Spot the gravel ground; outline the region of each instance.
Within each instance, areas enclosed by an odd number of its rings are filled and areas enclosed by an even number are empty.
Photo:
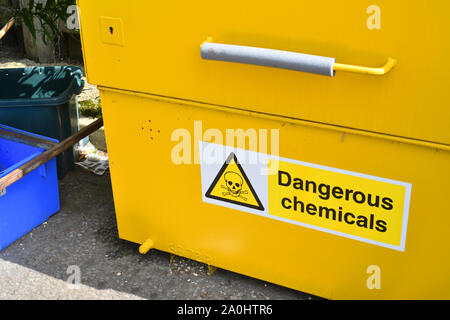
[[[0,299],[133,299],[137,298],[152,299],[216,299],[223,300],[246,299],[256,300],[275,299],[316,299],[313,296],[221,269],[209,276],[207,265],[180,257],[175,257],[170,264],[170,254],[153,249],[146,255],[139,255],[137,244],[122,240],[118,237],[110,178],[108,174],[97,176],[79,169],[72,171],[60,182],[61,210],[46,222],[7,248],[0,252]],[[65,282],[70,279],[70,266],[75,266],[80,269],[81,288],[75,291]]]

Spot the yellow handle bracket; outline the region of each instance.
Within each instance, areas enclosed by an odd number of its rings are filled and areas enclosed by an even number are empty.
[[[333,68],[334,71],[341,71],[357,73],[371,75],[384,75],[386,74],[394,68],[397,63],[395,59],[389,57],[385,65],[379,68],[373,68],[346,64],[334,63]]]
[[[149,250],[153,248],[154,244],[154,242],[150,239],[146,239],[143,244],[139,247],[139,250],[140,254],[146,254]]]

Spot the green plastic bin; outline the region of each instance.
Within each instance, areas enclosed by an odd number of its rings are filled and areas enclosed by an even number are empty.
[[[41,67],[10,69],[0,69],[0,123],[22,130],[56,139],[61,141],[78,131],[78,107],[76,95],[80,94],[84,86],[83,73],[80,68],[72,66],[57,66],[53,67]],[[57,158],[58,170],[58,175],[61,179],[74,165],[73,149],[69,149]]]

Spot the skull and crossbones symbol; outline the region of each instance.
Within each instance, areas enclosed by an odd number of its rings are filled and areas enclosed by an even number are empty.
[[[222,196],[230,195],[234,197],[238,197],[244,200],[245,201],[247,201],[247,198],[243,197],[242,194],[246,194],[249,192],[247,191],[242,191],[243,184],[243,180],[241,176],[235,172],[229,171],[224,176],[224,177],[226,185],[227,186],[221,185],[222,188],[227,190],[228,191],[221,193],[224,195]]]

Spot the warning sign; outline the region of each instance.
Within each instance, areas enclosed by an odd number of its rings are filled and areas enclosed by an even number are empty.
[[[377,242],[382,242],[393,247],[401,247],[403,234],[403,224],[407,215],[404,209],[409,207],[409,199],[410,185],[401,183],[394,183],[385,179],[374,177],[370,177],[354,173],[325,170],[323,168],[306,166],[284,161],[278,161],[276,174],[268,176],[269,186],[269,211],[271,215],[314,226],[321,230],[329,230],[333,233],[343,235],[352,238],[363,238]]]
[[[203,201],[254,214],[327,233],[401,251],[405,251],[407,225],[412,184],[403,182],[330,167],[233,148],[209,143],[201,142],[200,146],[202,161],[201,165],[202,179]],[[218,157],[216,162],[203,161],[206,155]]]
[[[206,197],[218,200],[240,205],[251,208],[264,211],[264,208],[261,202],[252,186],[252,185],[239,162],[235,154],[232,151],[218,173],[205,195]]]

